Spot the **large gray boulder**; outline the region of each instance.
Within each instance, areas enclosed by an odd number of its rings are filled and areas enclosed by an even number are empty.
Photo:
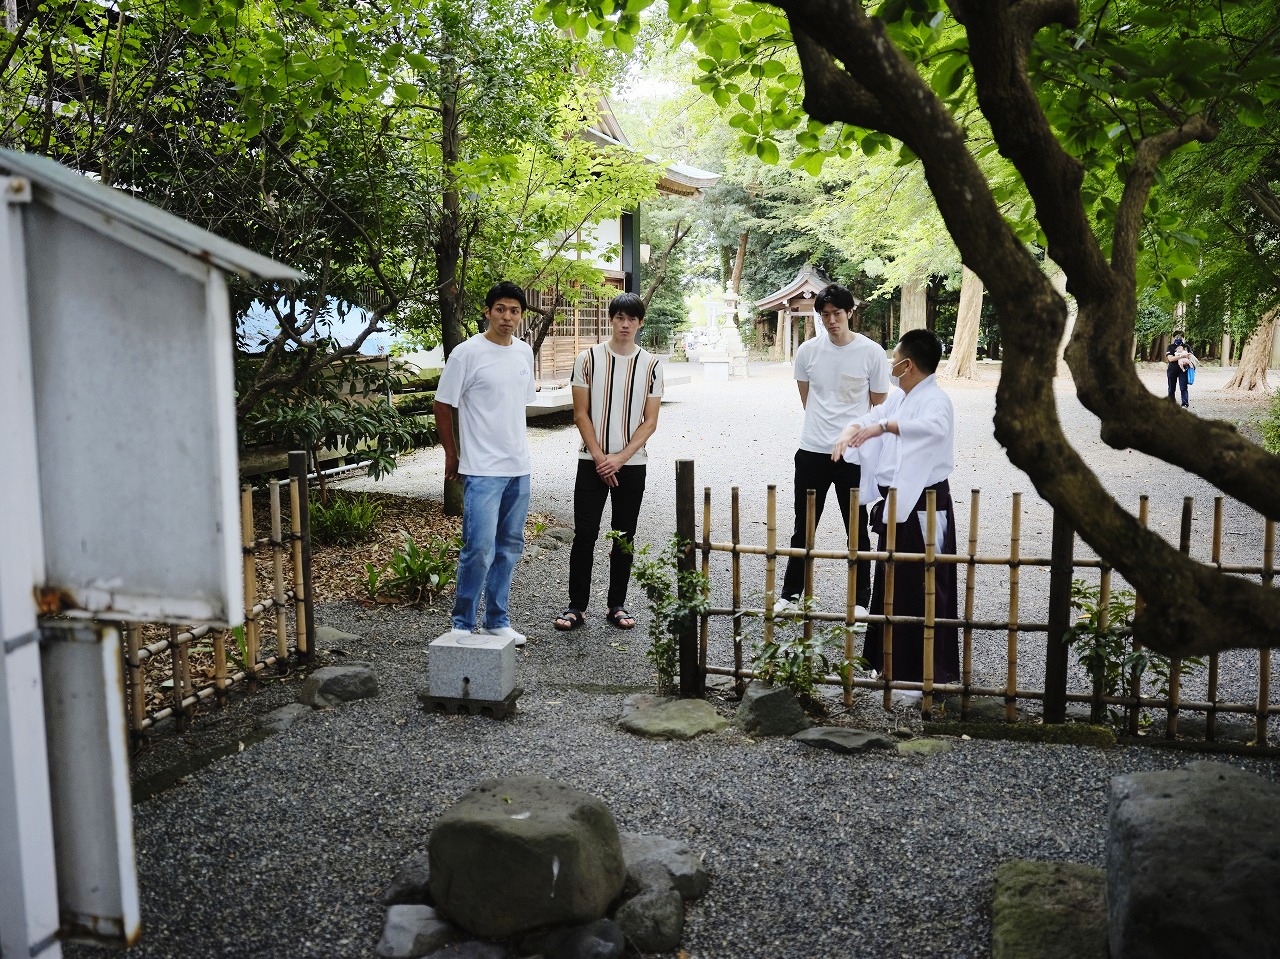
[[[363,662],[351,662],[341,665],[323,667],[311,673],[305,681],[300,696],[301,703],[317,708],[331,707],[343,702],[372,697],[379,695],[379,683],[371,665]]]
[[[752,682],[747,688],[741,701],[736,710],[734,720],[735,724],[749,735],[760,737],[777,736],[789,736],[809,727],[810,723],[795,695],[789,688],[760,682]]]
[[[584,924],[602,917],[624,887],[625,870],[616,822],[607,807],[597,798],[562,783],[539,777],[511,777],[487,780],[470,790],[438,819],[429,838],[429,888],[436,907],[465,930],[486,938],[506,938],[546,926]]]
[[[1111,959],[1166,959],[1171,956],[1194,956],[1198,959],[1262,959],[1280,956],[1280,909],[1276,908],[1280,879],[1280,787],[1224,763],[1200,761],[1176,770],[1116,776],[1111,783],[1107,884]]]

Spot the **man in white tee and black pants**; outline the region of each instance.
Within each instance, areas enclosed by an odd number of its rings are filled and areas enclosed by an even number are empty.
[[[489,290],[484,313],[488,328],[455,347],[448,359],[437,388],[434,411],[445,455],[446,479],[464,479],[463,545],[459,560],[452,623],[454,633],[471,634],[477,623],[482,586],[485,597],[484,633],[514,639],[517,646],[523,646],[527,638],[511,626],[508,611],[510,588],[516,565],[522,553],[530,492],[531,459],[526,432],[526,408],[535,398],[533,353],[529,345],[515,336],[527,305],[523,290],[514,283],[502,281]],[[460,441],[454,430],[455,417],[461,428]]]
[[[612,503],[611,528],[620,533],[627,549],[615,543],[611,550],[606,620],[617,629],[632,629],[636,620],[624,607],[633,559],[630,548],[636,529],[645,487],[647,456],[645,444],[656,428],[664,385],[660,360],[635,342],[646,313],[644,301],[633,292],[616,295],[608,306],[612,334],[609,340],[581,352],[575,360],[572,381],[575,423],[582,437],[574,493],[574,538],[570,554],[569,606],[553,623],[562,632],[582,627],[589,602],[594,551],[606,498]]]
[[[815,523],[821,518],[828,489],[834,486],[846,532],[849,527],[850,490],[859,489],[861,474],[859,463],[832,459],[831,452],[845,426],[883,402],[891,387],[884,348],[850,328],[850,318],[856,303],[849,290],[833,283],[818,294],[814,307],[828,336],[820,335],[801,344],[795,356],[794,373],[805,415],[799,444],[795,457],[793,549],[805,547],[807,490],[816,490]],[[781,593],[774,613],[789,612],[804,591],[804,560],[793,556],[787,561]],[[871,593],[871,569],[869,561],[858,562],[856,601],[859,615],[865,616]],[[866,506],[859,505],[856,529],[860,550],[869,548]]]

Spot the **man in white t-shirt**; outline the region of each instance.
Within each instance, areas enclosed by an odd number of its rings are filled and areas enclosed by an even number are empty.
[[[486,298],[486,331],[471,337],[452,351],[437,387],[434,412],[445,455],[446,478],[464,480],[463,544],[458,567],[452,622],[454,633],[470,635],[477,624],[481,587],[485,596],[485,613],[481,632],[514,639],[518,647],[526,641],[510,624],[508,605],[513,572],[522,553],[530,490],[531,461],[526,432],[526,406],[535,399],[533,352],[527,343],[515,337],[527,302],[522,288],[505,280],[492,287]]]
[[[795,462],[794,485],[794,530],[790,545],[793,549],[805,547],[807,490],[816,491],[815,525],[821,518],[828,489],[834,486],[846,532],[849,527],[850,491],[860,487],[861,471],[858,462],[832,461],[831,452],[845,426],[884,401],[891,385],[884,350],[880,345],[850,328],[850,317],[856,304],[850,290],[833,283],[818,294],[814,306],[828,335],[815,337],[801,344],[795,356],[794,373],[805,415]],[[804,560],[798,557],[789,557],[775,613],[788,612],[804,590]],[[858,615],[865,616],[871,593],[870,561],[858,561],[856,599]],[[868,549],[867,511],[860,503],[856,526],[859,549]]]
[[[582,437],[574,493],[574,538],[570,555],[569,606],[555,621],[555,627],[563,632],[583,626],[589,601],[594,552],[606,498],[611,502],[611,524],[629,548],[635,534],[646,481],[647,452],[644,445],[656,429],[664,384],[660,360],[635,342],[647,311],[642,298],[632,292],[615,296],[608,306],[612,334],[609,340],[579,353],[575,361],[572,380],[575,422]],[[636,621],[624,606],[633,560],[631,550],[615,543],[611,551],[606,620],[617,629],[631,629]]]

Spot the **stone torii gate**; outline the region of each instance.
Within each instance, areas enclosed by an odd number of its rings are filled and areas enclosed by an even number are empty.
[[[765,312],[774,311],[778,313],[777,334],[773,349],[773,354],[789,361],[799,343],[814,334],[816,326],[814,307],[814,297],[832,282],[811,264],[806,264],[789,284],[754,303],[757,309]],[[792,321],[799,318],[799,325]]]

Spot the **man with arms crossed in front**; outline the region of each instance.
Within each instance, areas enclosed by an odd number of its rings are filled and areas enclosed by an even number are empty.
[[[860,486],[861,471],[856,452],[851,460],[832,458],[831,451],[844,427],[883,402],[891,386],[883,347],[851,329],[849,320],[856,302],[849,290],[833,283],[818,294],[814,306],[828,335],[816,337],[801,344],[795,356],[794,373],[805,414],[798,449],[794,458],[794,530],[790,545],[793,549],[805,547],[807,490],[816,490],[815,528],[821,517],[828,489],[834,485],[846,532],[849,528],[850,491]],[[781,596],[775,607],[775,615],[790,611],[804,589],[804,560],[791,556],[786,565]],[[858,562],[856,600],[858,616],[866,616],[871,590],[869,560]],[[860,504],[856,528],[859,549],[868,549],[867,509]]]
[[[635,342],[646,313],[644,301],[633,292],[617,295],[608,306],[612,334],[609,340],[581,352],[575,362],[572,381],[575,422],[582,437],[574,493],[574,538],[570,556],[569,606],[555,621],[555,628],[564,632],[583,626],[589,601],[594,550],[606,497],[612,503],[612,528],[620,533],[624,543],[615,543],[611,550],[606,620],[617,629],[631,629],[635,618],[624,608],[633,558],[630,548],[636,529],[645,486],[647,457],[645,444],[656,428],[664,385],[660,360]]]
[[[522,553],[530,490],[531,459],[526,434],[526,406],[535,399],[533,352],[527,344],[515,336],[527,304],[522,288],[504,280],[488,291],[484,313],[488,328],[453,349],[437,387],[434,411],[445,455],[446,478],[464,480],[463,545],[457,570],[456,599],[452,614],[453,633],[471,634],[477,624],[481,587],[485,596],[484,633],[514,639],[517,646],[523,646],[526,638],[510,625],[508,606],[513,571]],[[462,435],[455,435],[455,419]]]

